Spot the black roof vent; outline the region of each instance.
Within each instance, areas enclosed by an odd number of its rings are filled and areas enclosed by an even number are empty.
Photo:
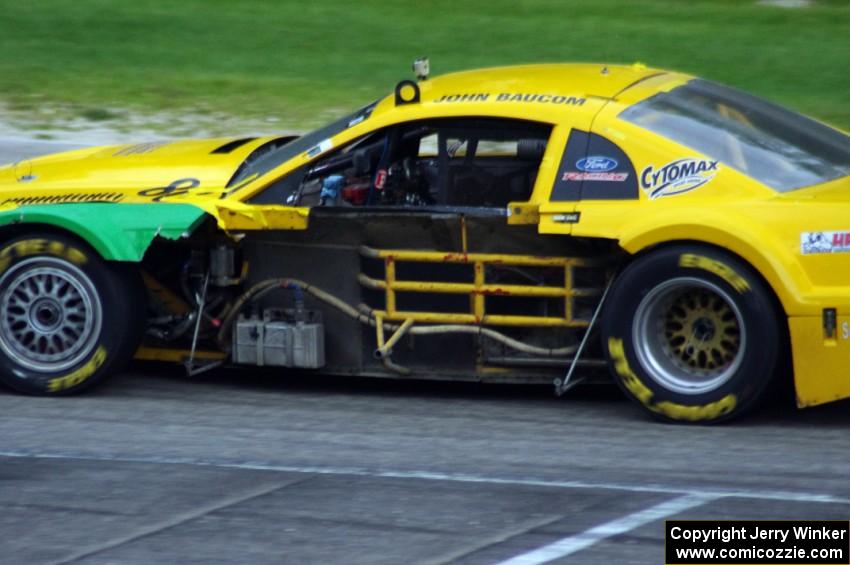
[[[258,138],[255,137],[250,137],[248,138],[243,138],[234,140],[227,143],[215,149],[210,153],[217,154],[226,154],[231,152],[241,146]]]

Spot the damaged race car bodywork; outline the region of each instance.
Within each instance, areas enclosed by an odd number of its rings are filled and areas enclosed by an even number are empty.
[[[481,70],[401,82],[391,95],[305,137],[271,137],[163,142],[87,149],[23,161],[0,171],[0,380],[18,390],[42,395],[79,392],[115,371],[127,358],[181,362],[193,373],[225,364],[293,368],[331,374],[550,383],[559,391],[611,373],[625,393],[653,415],[665,420],[715,422],[742,414],[762,397],[774,374],[792,363],[798,404],[803,407],[850,396],[850,267],[843,254],[850,251],[850,142],[844,133],[738,91],[688,76],[636,66],[538,65]]]

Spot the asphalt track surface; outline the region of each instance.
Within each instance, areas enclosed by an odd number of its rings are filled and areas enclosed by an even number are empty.
[[[798,412],[773,403],[744,421],[716,427],[663,425],[646,418],[612,387],[584,388],[558,400],[544,387],[331,378],[242,370],[219,371],[189,379],[172,367],[138,364],[87,395],[61,399],[30,398],[0,391],[0,563],[503,563],[662,563],[664,519],[850,519],[850,403],[844,402]],[[17,157],[19,146],[0,143],[0,158]]]

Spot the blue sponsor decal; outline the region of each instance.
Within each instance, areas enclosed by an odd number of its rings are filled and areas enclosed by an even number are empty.
[[[596,155],[598,156],[589,156],[581,159],[576,162],[576,166],[580,171],[589,172],[606,172],[611,171],[617,168],[618,164],[617,160],[610,157]]]
[[[653,166],[648,166],[641,172],[640,179],[641,187],[646,191],[650,199],[675,195],[691,191],[703,185],[712,180],[719,169],[717,161],[694,158],[683,158],[667,164],[657,169]]]

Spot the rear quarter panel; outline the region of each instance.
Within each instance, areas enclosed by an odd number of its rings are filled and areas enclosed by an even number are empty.
[[[775,293],[788,319],[798,404],[804,407],[850,396],[850,256],[845,253],[803,253],[802,235],[814,232],[850,232],[850,185],[847,179],[815,187],[780,194],[721,163],[709,181],[689,192],[650,198],[652,179],[644,174],[683,158],[707,159],[704,155],[619,119],[618,114],[640,96],[632,93],[631,98],[612,102],[604,107],[594,121],[592,131],[619,145],[631,159],[639,176],[640,195],[634,200],[597,200],[585,198],[574,205],[581,219],[570,227],[572,235],[616,240],[623,249],[634,256],[670,242],[690,241],[723,248],[741,257],[758,271]],[[565,204],[550,202],[541,206],[541,233],[564,233],[561,227],[546,219],[566,211]],[[830,335],[823,330],[823,310],[832,307],[837,311],[837,329]],[[673,80],[664,84],[671,88],[682,82]]]

